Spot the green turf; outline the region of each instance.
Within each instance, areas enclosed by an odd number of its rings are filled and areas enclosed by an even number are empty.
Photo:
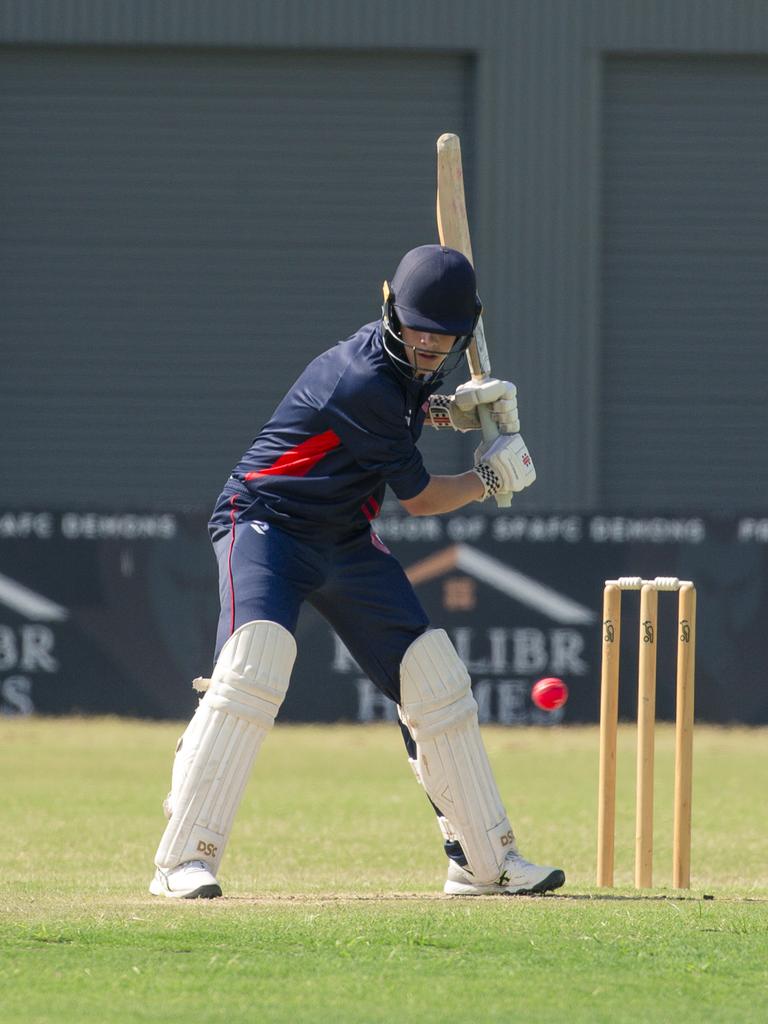
[[[240,813],[221,877],[227,899],[209,902],[160,901],[147,895],[152,855],[164,823],[159,810],[178,726],[104,720],[0,719],[3,851],[0,891],[0,1022],[13,1024],[152,1021],[480,1022],[485,1021],[764,1021],[768,988],[768,888],[764,828],[767,730],[696,729],[692,890],[686,894],[669,890],[673,737],[670,727],[660,727],[657,739],[656,889],[638,894],[632,889],[634,730],[621,730],[616,890],[594,889],[597,740],[596,729],[485,729],[486,741],[524,854],[565,867],[569,879],[561,895],[542,898],[448,898],[440,895],[444,866],[437,828],[405,761],[394,726],[317,728],[278,726],[263,751]]]

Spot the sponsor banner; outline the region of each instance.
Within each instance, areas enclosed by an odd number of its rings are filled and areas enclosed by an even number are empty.
[[[664,575],[694,580],[699,594],[696,713],[698,720],[768,724],[768,686],[765,681],[768,609],[768,518],[748,517],[572,515],[543,516],[477,512],[434,518],[386,514],[376,522],[378,535],[404,565],[434,625],[445,627],[470,670],[482,720],[510,725],[598,720],[602,588],[605,578]],[[94,713],[185,719],[197,704],[190,679],[209,673],[219,603],[214,560],[207,540],[205,515],[0,511],[0,714]],[[319,721],[395,719],[395,709],[375,689],[322,619],[307,607],[296,630],[299,654],[281,720]],[[660,594],[657,717],[673,719],[676,640],[676,595]],[[637,592],[623,597],[621,715],[628,719],[636,714],[636,662],[640,630]],[[542,676],[559,676],[567,682],[571,697],[564,707],[550,714],[536,709],[529,698],[532,684]]]

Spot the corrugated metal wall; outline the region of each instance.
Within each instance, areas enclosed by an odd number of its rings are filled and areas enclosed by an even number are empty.
[[[718,511],[739,502],[758,508],[768,497],[768,336],[768,188],[768,60],[615,58],[606,65],[603,279],[602,504],[652,511],[660,506]]]
[[[257,53],[23,48],[7,50],[0,60],[0,156],[5,187],[0,227],[2,328],[10,356],[0,387],[1,460],[5,494],[31,504],[123,504],[172,508],[211,504],[231,468],[307,361],[380,313],[382,279],[390,277],[403,250],[434,238],[433,151],[429,143],[446,126],[469,136],[464,109],[471,66],[461,58]],[[457,451],[469,442],[454,433],[439,447],[431,430],[430,462],[439,473],[463,469]]]
[[[205,59],[238,60],[245,53],[333,51],[341,66],[353,55],[372,68],[384,52],[396,55],[404,69],[416,68],[428,53],[477,68],[474,77],[463,73],[462,97],[477,155],[470,177],[474,242],[495,366],[520,382],[524,429],[540,468],[537,486],[517,500],[518,509],[592,508],[605,498],[620,507],[629,501],[604,480],[601,308],[601,208],[607,165],[603,167],[603,61],[611,54],[629,51],[650,58],[669,52],[704,55],[768,53],[768,8],[760,0],[720,3],[702,0],[544,0],[535,3],[486,0],[470,5],[460,0],[385,0],[381,2],[268,0],[255,4],[242,0],[170,0],[115,4],[101,0],[11,0],[0,7],[0,39],[10,44],[73,44],[213,48]],[[447,127],[422,129],[418,142],[428,148],[412,182],[402,177],[398,163],[387,165],[392,177],[370,192],[374,202],[395,192],[399,202],[428,203],[424,224],[431,216],[431,136]],[[389,114],[385,86],[378,111],[370,110],[366,144],[386,155],[389,133],[381,131],[380,118]],[[428,106],[440,93],[426,74],[411,96]],[[371,266],[388,262],[384,247]],[[732,510],[744,499],[729,492]],[[328,211],[328,231],[335,229],[334,211]],[[88,50],[71,50],[74,63]],[[193,486],[186,499],[193,500],[200,488]],[[269,279],[280,290],[280,273]]]

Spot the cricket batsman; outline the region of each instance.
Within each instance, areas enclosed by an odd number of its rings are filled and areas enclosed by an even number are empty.
[[[286,695],[296,651],[294,635],[301,606],[306,600],[327,620],[372,682],[397,705],[409,761],[436,814],[449,863],[444,893],[460,895],[542,893],[564,885],[563,870],[531,863],[521,856],[482,741],[468,672],[444,630],[432,626],[401,566],[376,535],[374,524],[388,486],[411,516],[440,515],[498,494],[519,492],[535,481],[534,466],[520,433],[515,385],[495,378],[459,385],[453,394],[437,393],[449,373],[461,363],[481,313],[473,266],[458,250],[427,244],[407,252],[386,289],[382,316],[314,359],[295,382],[227,480],[208,526],[218,564],[221,608],[213,667],[203,698],[177,746],[165,809],[168,821],[157,851],[150,893],[173,898],[214,898],[223,893],[216,878],[240,801],[256,757]],[[501,433],[477,449],[473,466],[458,475],[430,475],[416,446],[425,423],[437,429],[478,430],[480,406],[486,406]]]

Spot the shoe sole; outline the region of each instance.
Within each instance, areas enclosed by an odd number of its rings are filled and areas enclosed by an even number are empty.
[[[211,899],[221,897],[222,893],[221,887],[217,884],[207,884],[189,892],[173,892],[166,888],[158,884],[153,880],[150,884],[149,891],[152,895],[163,896],[168,898],[185,899]]]
[[[503,890],[507,895],[536,895],[555,890],[563,886],[565,882],[565,875],[562,870],[556,869],[549,874],[546,878],[529,889]]]
[[[562,870],[556,869],[551,872],[542,880],[530,887],[511,889],[496,885],[483,887],[468,885],[458,882],[445,882],[444,893],[450,895],[500,895],[505,896],[528,895],[539,895],[562,887],[565,882],[565,875]]]

